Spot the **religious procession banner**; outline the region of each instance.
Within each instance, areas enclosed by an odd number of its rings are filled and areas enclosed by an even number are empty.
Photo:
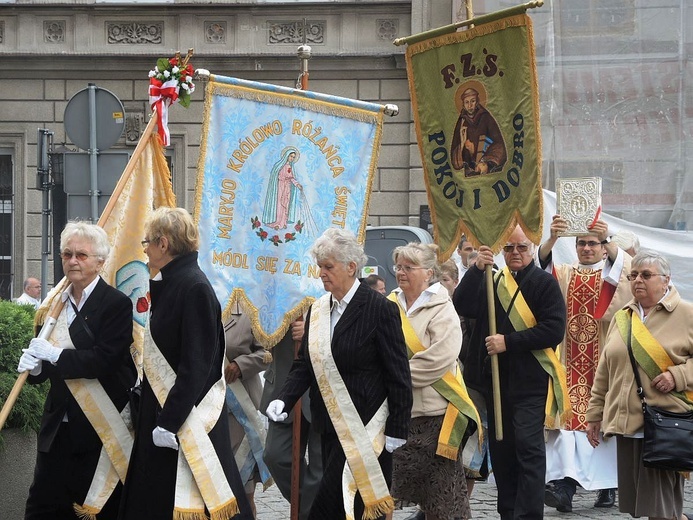
[[[97,223],[106,231],[111,247],[111,251],[100,274],[106,282],[130,297],[133,303],[133,344],[131,349],[140,377],[142,373],[142,355],[145,321],[149,311],[148,297],[150,273],[147,265],[148,259],[140,243],[145,236],[144,227],[145,222],[154,209],[160,206],[174,207],[176,203],[171,184],[170,173],[161,142],[155,131],[158,113],[154,112],[141,138]],[[37,314],[37,323],[42,323],[54,297],[59,296],[69,283],[64,277],[48,295]]]
[[[251,319],[255,336],[267,349],[279,342],[290,326],[324,291],[318,268],[308,251],[317,237],[327,228],[336,227],[353,231],[363,242],[373,174],[376,167],[382,132],[383,106],[364,102],[220,76],[211,75],[206,91],[205,114],[196,188],[195,217],[200,233],[199,265],[209,278],[224,309],[225,319],[233,303],[239,300]]]
[[[530,240],[540,242],[542,227],[541,159],[537,79],[532,24],[528,15],[520,14],[477,26],[468,30],[443,35],[408,45],[406,53],[407,67],[418,141],[421,152],[435,240],[441,249],[442,258],[448,258],[455,249],[462,232],[476,245],[485,244],[497,252],[519,222]]]

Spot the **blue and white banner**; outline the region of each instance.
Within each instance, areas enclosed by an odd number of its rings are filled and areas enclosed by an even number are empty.
[[[308,252],[315,239],[327,228],[336,227],[351,230],[363,241],[372,180],[376,167],[382,132],[383,106],[311,92],[213,75],[206,89],[205,113],[196,189],[195,218],[200,231],[199,264],[209,278],[226,313],[234,301],[240,301],[251,319],[256,338],[268,348],[279,342],[293,320],[302,314],[315,299],[324,293],[317,266]]]

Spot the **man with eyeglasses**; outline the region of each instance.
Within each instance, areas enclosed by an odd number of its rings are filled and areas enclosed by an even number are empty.
[[[41,281],[31,276],[24,281],[23,288],[23,294],[16,299],[15,303],[22,305],[31,305],[36,309],[38,309],[41,303]]]
[[[555,392],[561,381],[555,369],[559,364],[554,349],[562,339],[565,329],[565,303],[555,278],[535,265],[533,259],[535,247],[527,237],[521,227],[517,226],[509,237],[503,251],[506,267],[494,275],[495,312],[497,333],[489,336],[489,318],[484,269],[494,263],[493,251],[487,246],[480,246],[476,262],[469,269],[453,295],[453,302],[459,315],[476,319],[464,365],[463,374],[466,386],[484,394],[488,411],[490,454],[497,487],[497,510],[502,520],[513,520],[519,518],[543,518],[544,507],[545,457],[544,427],[549,384]],[[502,408],[503,440],[496,440],[493,396],[491,386],[491,354],[498,356]],[[563,402],[562,410],[569,413],[569,406]]]
[[[573,410],[573,418],[559,430],[549,430],[547,444],[547,485],[544,503],[560,512],[572,512],[572,500],[578,484],[588,490],[598,490],[594,507],[612,507],[615,503],[615,489],[617,485],[615,441],[601,442],[596,450],[590,446],[586,434],[587,423],[585,415],[603,342],[612,316],[632,298],[626,276],[630,271],[630,257],[611,240],[607,223],[598,219],[590,229],[590,233],[576,238],[577,264],[553,264],[552,249],[567,227],[567,222],[559,215],[554,215],[550,229],[550,238],[538,249],[538,260],[542,268],[554,274],[558,281],[567,306],[567,320],[566,335],[560,347],[561,361],[566,368],[567,383]]]

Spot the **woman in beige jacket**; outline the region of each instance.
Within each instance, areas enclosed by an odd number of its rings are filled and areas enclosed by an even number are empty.
[[[399,288],[393,292],[403,315],[403,321],[408,321],[424,349],[411,355],[409,362],[411,372],[413,399],[412,416],[407,443],[393,453],[393,480],[392,495],[403,504],[418,503],[422,511],[415,514],[414,519],[424,514],[427,520],[441,520],[470,517],[470,512],[461,453],[455,461],[436,454],[441,428],[449,402],[431,386],[449,372],[456,375],[459,370],[457,360],[462,342],[462,335],[459,318],[450,299],[448,290],[438,282],[439,270],[436,255],[437,246],[411,243],[393,251],[394,268]],[[405,339],[411,348],[405,325]],[[468,427],[465,437],[471,433]]]
[[[681,398],[684,392],[693,390],[693,305],[682,300],[675,287],[671,283],[670,268],[666,259],[657,252],[643,250],[633,258],[631,272],[628,276],[634,298],[612,320],[597,369],[587,413],[588,427],[587,436],[593,446],[598,445],[600,429],[607,436],[615,435],[617,439],[619,510],[635,517],[646,516],[652,519],[684,519],[688,517],[682,513],[684,481],[681,473],[644,467],[642,460],[643,428],[644,421],[640,399],[636,393],[637,386],[628,352],[627,341],[631,344],[648,404],[674,412],[683,412],[691,409],[693,404]],[[655,349],[669,356],[671,363],[666,370],[653,373],[644,369],[641,362]]]

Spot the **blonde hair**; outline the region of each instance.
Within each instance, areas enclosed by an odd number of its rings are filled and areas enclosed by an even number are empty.
[[[428,244],[423,244],[416,242],[411,242],[406,245],[397,247],[393,251],[393,262],[397,263],[398,259],[401,258],[423,268],[432,270],[432,275],[429,281],[431,285],[439,280],[441,272],[437,258],[438,246],[432,243]]]
[[[160,207],[153,212],[145,224],[145,231],[151,242],[158,242],[163,235],[167,238],[169,245],[169,251],[172,256],[175,256],[196,251],[199,247],[199,236],[197,228],[194,223],[192,217],[186,209],[180,208]]]

